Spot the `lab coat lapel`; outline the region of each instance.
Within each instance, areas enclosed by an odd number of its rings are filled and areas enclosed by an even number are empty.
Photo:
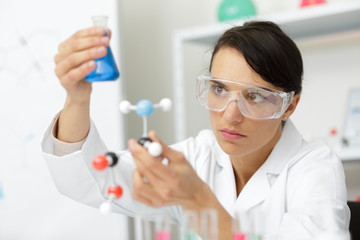
[[[235,179],[234,175],[233,170],[229,156],[221,150],[221,149],[217,144],[215,152],[214,150],[214,156],[213,156],[216,161],[217,169],[215,175],[214,187],[214,191],[218,199],[218,200],[228,213],[232,214],[232,210],[236,200],[236,192]]]
[[[233,211],[239,211],[237,210],[244,211],[244,212],[257,205],[264,201],[266,197],[269,193],[270,191],[270,187],[266,172],[264,167],[263,166],[258,169],[258,170],[250,179],[244,187],[235,203]]]
[[[300,134],[291,120],[288,120],[285,125],[281,137],[268,158],[264,165],[266,169],[267,173],[274,175],[279,175],[280,173],[288,163],[291,158],[296,154],[300,148],[303,142],[302,134]]]

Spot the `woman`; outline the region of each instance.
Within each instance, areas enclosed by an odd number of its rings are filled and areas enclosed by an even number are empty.
[[[158,214],[162,211],[170,213],[174,221],[180,221],[183,210],[200,210],[206,208],[214,208],[218,211],[220,239],[231,239],[231,218],[240,212],[251,215],[260,211],[264,222],[262,230],[269,239],[313,239],[327,229],[327,213],[334,213],[334,230],[347,231],[349,222],[349,211],[346,204],[346,190],[342,165],[334,153],[323,142],[305,142],[289,118],[295,110],[300,99],[303,69],[301,54],[293,41],[273,22],[248,22],[242,26],[233,28],[224,33],[215,46],[210,66],[211,77],[202,76],[198,78],[197,96],[201,104],[208,109],[212,130],[203,130],[197,136],[168,147],[152,131],[148,134],[152,140],[161,143],[163,150],[161,157],[169,159],[166,167],[156,158],[150,156],[146,150],[133,139],[128,141],[128,148],[116,170],[120,185],[124,187],[124,196],[116,202],[115,211],[133,216],[137,214]],[[105,199],[100,190],[104,188],[105,181],[104,176],[92,170],[90,161],[98,154],[107,151],[89,115],[91,87],[83,78],[95,68],[94,60],[105,55],[109,39],[101,28],[90,28],[80,31],[61,44],[55,58],[56,73],[67,93],[65,105],[46,131],[42,144],[45,158],[59,191],[78,201],[97,207]]]

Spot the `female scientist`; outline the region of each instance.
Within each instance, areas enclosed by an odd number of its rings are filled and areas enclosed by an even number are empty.
[[[264,223],[262,231],[268,239],[313,239],[327,228],[329,212],[334,216],[333,230],[347,232],[350,215],[346,201],[346,188],[342,164],[333,151],[321,141],[305,142],[289,118],[295,110],[300,99],[303,69],[301,54],[293,41],[273,22],[255,21],[228,30],[219,39],[214,49],[210,66],[210,76],[200,76],[197,81],[197,96],[202,106],[208,109],[212,130],[203,130],[194,138],[190,138],[169,147],[164,144],[152,130],[148,135],[151,139],[163,145],[162,157],[168,159],[168,165],[163,165],[158,159],[153,157],[134,139],[128,140],[128,147],[116,169],[116,176],[124,189],[124,196],[116,202],[114,211],[132,216],[139,214],[155,215],[164,211],[170,214],[175,222],[179,222],[184,210],[200,210],[204,208],[213,208],[217,210],[220,239],[231,239],[231,218],[240,212],[250,213],[261,212]],[[42,143],[42,147],[46,161],[59,191],[77,201],[97,207],[104,201],[103,190],[106,176],[92,170],[91,161],[97,154],[106,152],[106,148],[90,118],[89,109],[92,86],[83,79],[95,68],[94,59],[104,56],[110,39],[104,36],[104,28],[93,27],[78,32],[59,45],[59,50],[55,58],[56,67],[55,72],[67,93],[64,107],[45,132]]]

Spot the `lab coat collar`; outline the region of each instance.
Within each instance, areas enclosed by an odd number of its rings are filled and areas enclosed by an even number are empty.
[[[229,204],[233,203],[233,212],[238,210],[242,211],[246,211],[265,200],[270,191],[272,183],[270,183],[269,175],[272,175],[272,179],[276,178],[291,158],[298,150],[301,146],[302,141],[302,137],[297,130],[291,120],[287,120],[283,129],[281,137],[266,161],[255,173],[250,179],[241,192],[238,198],[236,200],[236,188],[235,184],[229,184],[235,181],[231,164],[229,158],[217,158],[217,164],[223,168],[219,173],[219,177],[223,179],[227,178],[228,181],[227,186],[232,188],[228,190],[228,197],[231,199],[222,199],[222,203],[228,206],[224,207],[230,210]],[[231,168],[231,171],[227,170],[224,168]],[[235,203],[233,200],[235,196]],[[226,176],[221,176],[225,174]]]
[[[235,203],[234,207],[233,212],[239,211],[244,212],[248,210],[254,206],[264,201],[266,197],[269,194],[270,190],[270,186],[265,169],[266,168],[260,167],[250,179],[244,187],[241,192]]]
[[[279,175],[280,173],[289,161],[301,147],[303,140],[302,135],[300,134],[291,120],[288,120],[285,124],[283,129],[282,134],[278,142],[275,146],[268,158],[262,167],[265,168],[266,173],[270,174]]]

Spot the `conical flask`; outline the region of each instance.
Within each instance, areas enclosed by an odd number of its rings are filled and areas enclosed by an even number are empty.
[[[107,48],[107,55],[104,57],[95,60],[96,64],[96,68],[87,76],[86,77],[86,81],[90,82],[105,81],[112,81],[118,79],[119,75],[119,72],[114,58],[111,49],[109,45]],[[108,17],[106,16],[94,16],[93,18],[92,16],[93,25],[96,26],[101,26],[107,29],[107,23]],[[107,34],[107,30],[105,34],[106,36]]]

